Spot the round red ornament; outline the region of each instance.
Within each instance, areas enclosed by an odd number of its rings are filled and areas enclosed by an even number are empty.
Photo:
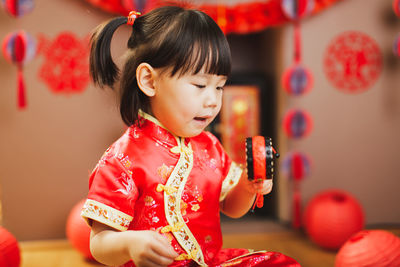
[[[282,85],[288,94],[292,95],[302,95],[310,91],[313,85],[313,78],[311,72],[305,67],[299,64],[295,64],[289,68],[285,71],[282,77]]]
[[[359,266],[368,267],[382,266],[383,267],[400,266],[400,238],[389,232],[384,230],[363,230],[352,236],[340,249],[335,260],[335,267],[355,267]]]
[[[92,260],[94,259],[90,251],[90,228],[86,222],[81,216],[81,211],[84,204],[86,200],[81,200],[72,208],[67,219],[66,226],[66,235],[72,246],[78,251],[86,258]]]
[[[308,156],[301,152],[294,151],[287,154],[283,160],[282,165],[282,173],[287,177],[294,180],[298,180],[300,181],[304,179],[305,177],[309,175],[311,168],[311,160]]]
[[[324,248],[329,249],[337,249],[341,247],[349,237],[363,229],[364,225],[364,213],[359,201],[349,193],[342,190],[326,190],[313,197],[306,207],[304,215],[304,223],[306,232],[312,241]]]
[[[400,0],[393,0],[393,9],[396,15],[400,17]]]
[[[313,0],[281,0],[281,5],[283,12],[289,19],[293,20],[297,20],[303,17],[312,11],[314,4],[315,4]]]
[[[300,110],[291,110],[286,113],[286,114],[283,120],[283,127],[285,132],[288,137],[293,138],[300,138],[308,136],[312,129],[312,121],[311,117],[306,111]]]
[[[5,267],[16,267],[20,266],[21,259],[20,254],[20,249],[18,243],[16,239],[9,231],[4,228],[0,226],[0,266]]]
[[[36,51],[36,44],[34,40],[27,32],[23,31],[17,31],[9,34],[5,37],[3,41],[2,48],[3,54],[6,60],[16,65],[18,69],[18,78],[17,99],[18,107],[22,109],[26,107],[25,85],[24,81],[23,72],[23,66],[28,62],[34,58]]]
[[[383,63],[382,54],[378,45],[371,37],[361,32],[349,31],[350,32],[345,32],[334,38],[333,40],[326,50],[324,61],[324,71],[329,81],[338,89],[344,92],[357,93],[365,91],[373,85],[379,77],[381,72]]]
[[[10,14],[15,17],[19,17],[24,15],[32,11],[34,7],[34,1],[32,0],[2,0],[1,2],[4,9]]]

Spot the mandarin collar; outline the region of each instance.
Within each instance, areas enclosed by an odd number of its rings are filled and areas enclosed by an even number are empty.
[[[159,144],[170,149],[176,146],[180,147],[181,145],[187,146],[189,142],[189,138],[180,137],[174,134],[167,129],[158,119],[151,115],[139,109],[139,121],[140,129],[147,134],[152,138]],[[135,128],[135,126],[131,126],[131,129]]]

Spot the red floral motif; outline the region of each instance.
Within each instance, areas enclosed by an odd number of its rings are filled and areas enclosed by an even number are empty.
[[[355,93],[363,92],[373,85],[373,84],[379,77],[382,67],[382,54],[376,42],[365,33],[351,31],[343,33],[335,38],[327,48],[324,61],[324,69],[328,79],[338,89],[346,92]]]
[[[86,37],[81,40],[72,33],[68,32],[62,32],[52,41],[47,39],[43,34],[38,36],[39,44],[38,53],[44,55],[44,62],[39,71],[39,76],[48,86],[53,93],[76,93],[84,91],[90,81],[89,72],[89,65],[88,61],[89,51],[88,38]]]

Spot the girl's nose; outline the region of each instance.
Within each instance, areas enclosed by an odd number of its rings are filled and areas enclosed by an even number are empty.
[[[208,89],[205,97],[204,104],[207,107],[216,107],[218,104],[219,99],[218,92],[219,94],[218,90],[211,88],[209,89]]]

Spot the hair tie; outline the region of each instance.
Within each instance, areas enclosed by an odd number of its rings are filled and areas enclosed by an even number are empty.
[[[127,18],[128,18],[127,24],[129,25],[133,25],[136,18],[140,16],[141,14],[140,12],[132,11],[130,11],[130,12]]]

